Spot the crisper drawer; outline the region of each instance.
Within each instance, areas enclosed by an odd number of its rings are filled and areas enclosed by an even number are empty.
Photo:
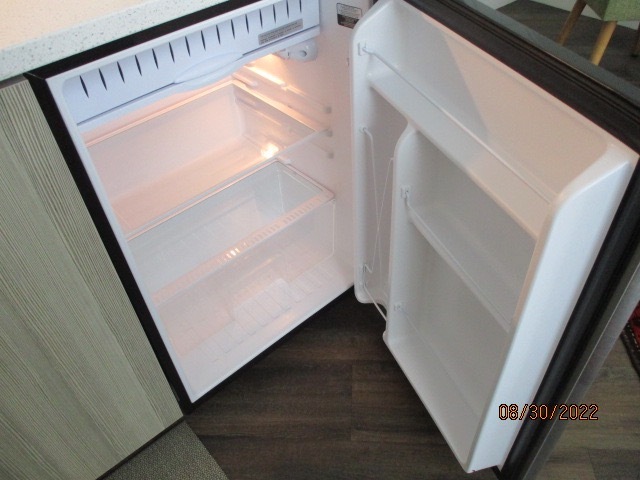
[[[305,298],[313,289],[308,287],[310,273],[333,255],[334,239],[334,207],[333,194],[290,167],[275,161],[240,179],[225,186],[185,211],[129,241],[139,271],[183,367],[190,389],[201,395],[283,334],[282,323],[290,324],[290,318],[297,308],[305,308]]]

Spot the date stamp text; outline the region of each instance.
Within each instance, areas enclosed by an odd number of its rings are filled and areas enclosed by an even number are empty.
[[[597,404],[559,404],[555,405],[537,404],[526,404],[522,405],[514,404],[500,404],[498,410],[498,415],[500,420],[523,420],[526,418],[533,420],[599,420],[597,415],[599,408]]]

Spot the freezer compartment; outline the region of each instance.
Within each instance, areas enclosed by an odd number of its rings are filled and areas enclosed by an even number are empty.
[[[75,123],[101,121],[100,117],[121,115],[123,110],[129,111],[136,110],[178,90],[190,89],[213,83],[251,61],[315,37],[319,32],[319,4],[317,0],[262,0],[149,41],[91,63],[64,75],[64,81],[60,84],[70,113]]]
[[[196,398],[210,389],[298,323],[301,312],[310,308],[309,302],[317,303],[315,296],[323,294],[335,279],[331,271],[336,268],[334,258],[334,201],[331,193],[294,170],[277,161],[224,187],[188,210],[129,241],[139,273],[152,297],[160,318],[183,368],[190,392]]]
[[[328,135],[328,128],[256,92],[248,91],[241,82],[226,81],[196,94],[173,97],[167,101],[85,134],[90,155],[125,236],[131,238],[178,214],[209,195],[230,179],[235,179],[275,157],[291,160],[301,153],[308,155],[317,150],[319,155],[328,155],[321,147],[319,141]]]

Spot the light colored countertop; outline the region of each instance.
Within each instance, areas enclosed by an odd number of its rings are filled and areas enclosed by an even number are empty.
[[[222,2],[227,0],[59,0],[55,2],[44,0],[5,0],[0,3],[0,81],[35,68],[111,41]]]

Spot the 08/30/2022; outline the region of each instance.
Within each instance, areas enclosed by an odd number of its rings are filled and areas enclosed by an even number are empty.
[[[534,420],[598,420],[597,413],[599,409],[598,405],[594,404],[559,404],[553,405],[539,404],[525,404],[521,406],[517,404],[499,404],[498,413],[500,420],[523,420],[527,418]]]

